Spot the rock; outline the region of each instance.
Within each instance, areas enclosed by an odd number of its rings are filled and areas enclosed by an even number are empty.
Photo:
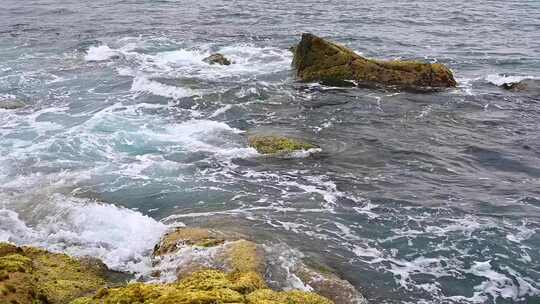
[[[318,148],[318,147],[312,144],[308,143],[295,139],[285,137],[281,136],[252,136],[248,138],[248,142],[250,146],[256,149],[258,153],[265,154],[274,154],[289,153],[297,151],[305,151]]]
[[[230,65],[231,63],[231,61],[221,54],[219,53],[215,53],[203,59],[203,61],[211,65],[213,64],[226,65]]]
[[[25,103],[19,100],[15,99],[6,99],[4,100],[0,100],[0,109],[12,110],[25,107],[26,105]]]
[[[254,283],[249,284],[252,288],[245,289],[246,281],[252,280],[243,273],[236,273],[228,274],[215,270],[203,270],[195,273],[178,282],[167,284],[144,284],[138,283],[119,288],[113,288],[100,291],[93,296],[76,299],[71,304],[133,303],[150,304],[195,304],[228,303],[277,304],[333,304],[329,300],[312,293],[299,291],[285,292],[277,292],[268,289],[259,276]]]
[[[311,287],[313,291],[331,300],[336,303],[345,304],[367,304],[367,301],[361,293],[351,284],[347,281],[340,278],[329,270],[319,267],[317,270],[309,267],[302,263],[300,263],[293,272],[304,284]]]
[[[30,247],[18,247],[4,243],[0,243],[0,303],[39,304],[55,304],[66,303],[76,298],[92,293],[108,284],[102,264],[98,265],[95,263],[81,262],[66,255],[47,252],[48,251]]]
[[[277,292],[267,289],[262,289],[254,292],[246,296],[246,303],[253,304],[278,304],[282,303],[295,304],[332,304],[333,302],[314,293],[305,292],[301,291]]]
[[[240,273],[249,274],[248,277],[254,274],[261,275],[265,269],[264,254],[262,249],[259,245],[241,238],[236,234],[226,234],[221,231],[196,228],[179,228],[167,233],[156,247],[154,251],[153,260],[155,268],[159,269],[159,276],[173,271],[178,279],[184,278],[195,272],[205,269],[212,268],[221,270],[230,273]]]
[[[381,85],[388,85],[406,88],[429,88],[456,87],[456,82],[451,71],[442,64],[432,64],[413,61],[379,61],[362,57],[347,48],[320,38],[312,34],[304,33],[300,42],[294,49],[293,65],[296,70],[297,77],[303,81],[317,81],[335,83],[345,80],[354,80],[360,85],[376,86]]]
[[[154,248],[154,256],[158,256],[172,253],[184,247],[188,246],[211,247],[224,243],[225,239],[218,236],[210,231],[211,230],[196,228],[179,228],[165,234],[160,241]]]
[[[502,88],[512,92],[530,94],[535,95],[539,95],[540,97],[540,79],[527,79],[517,82],[509,83],[505,83],[500,86]]]

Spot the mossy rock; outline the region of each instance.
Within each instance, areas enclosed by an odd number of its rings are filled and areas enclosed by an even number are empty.
[[[234,272],[247,272],[251,271],[260,273],[264,273],[264,253],[260,247],[256,244],[250,241],[244,240],[240,240],[233,242],[229,243],[225,254],[227,258],[227,263],[229,268]]]
[[[296,70],[297,77],[304,81],[317,81],[331,83],[338,83],[344,80],[355,80],[358,84],[371,86],[388,85],[406,88],[430,88],[453,87],[457,85],[452,73],[445,65],[437,63],[433,64],[414,61],[382,61],[364,58],[348,48],[323,39],[312,34],[304,33],[300,42],[294,49],[293,65]]]
[[[267,289],[258,273],[242,273],[238,272],[229,274],[215,270],[199,271],[176,283],[162,284],[146,284],[138,283],[128,285],[124,287],[101,290],[91,297],[85,297],[74,300],[70,304],[126,304],[130,303],[151,304],[188,304],[243,303],[263,304],[267,303],[284,304],[333,304],[330,300],[315,294],[297,291],[287,292],[277,292]],[[251,288],[239,288],[239,286],[251,286]]]
[[[224,243],[225,239],[216,235],[207,229],[197,228],[178,228],[165,234],[154,248],[154,256],[160,256],[172,253],[186,246],[213,247]]]
[[[250,146],[256,149],[258,153],[265,154],[283,154],[295,152],[304,150],[305,151],[312,149],[319,148],[312,144],[295,139],[281,136],[276,136],[270,135],[266,136],[258,135],[256,136],[252,136],[248,138],[248,142]]]
[[[246,303],[251,304],[333,304],[333,302],[325,298],[314,293],[299,291],[278,292],[268,289],[262,289],[254,292],[246,296]]]
[[[58,254],[31,247],[19,247],[4,243],[0,243],[0,303],[37,304],[61,304],[86,294],[92,293],[108,283],[102,268],[97,268],[95,264],[83,263],[64,254]]]

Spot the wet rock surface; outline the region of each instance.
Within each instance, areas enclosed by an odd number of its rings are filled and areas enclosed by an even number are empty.
[[[223,55],[218,53],[215,53],[203,59],[203,61],[211,65],[215,64],[222,65],[230,65],[231,63],[232,62]]]
[[[502,84],[500,87],[506,90],[517,93],[529,94],[537,96],[537,95],[540,96],[540,79],[526,79],[518,82],[506,83]]]
[[[436,63],[432,64],[413,61],[382,61],[364,58],[350,49],[305,32],[299,44],[293,48],[294,52],[293,64],[298,78],[305,82],[317,81],[338,84],[346,80],[354,80],[360,85],[374,86],[387,85],[408,88],[427,88],[456,87],[456,82],[451,71],[445,65]]]

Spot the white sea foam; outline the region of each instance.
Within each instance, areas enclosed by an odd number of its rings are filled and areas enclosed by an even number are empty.
[[[495,74],[491,74],[485,77],[486,82],[487,81],[498,86],[505,84],[520,82],[520,81],[528,79],[540,79],[540,77],[532,76],[521,76],[511,75]]]
[[[229,110],[234,106],[231,105],[226,105],[218,109],[212,114],[211,113],[210,118],[214,118],[223,114]]]
[[[87,53],[84,58],[87,61],[105,61],[119,55],[121,53],[117,50],[112,50],[109,46],[105,45],[100,45],[98,46],[92,46],[88,49]]]
[[[155,95],[160,96],[176,99],[180,99],[182,98],[201,94],[201,91],[194,90],[187,88],[180,87],[163,84],[153,80],[148,79],[144,76],[136,76],[133,81],[131,89],[132,91],[141,93],[143,92],[150,93]]]
[[[100,258],[113,269],[138,273],[146,271],[150,267],[149,260],[149,255],[153,247],[166,229],[165,225],[150,218],[138,212],[108,204],[103,204],[87,200],[56,194],[47,202],[41,202],[33,212],[38,214],[24,214],[24,217],[35,224],[28,224],[14,211],[4,209],[0,210],[0,241],[8,241],[20,245],[30,245],[42,247],[53,251],[64,252],[76,256],[91,256]],[[33,219],[34,215],[40,219]]]

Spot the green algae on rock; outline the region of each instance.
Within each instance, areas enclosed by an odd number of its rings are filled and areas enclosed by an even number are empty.
[[[203,270],[194,273],[188,277],[176,283],[162,284],[144,284],[140,283],[130,284],[124,287],[101,290],[92,297],[84,297],[74,300],[70,304],[100,304],[117,303],[126,304],[130,303],[151,304],[202,304],[225,303],[277,304],[333,304],[330,300],[312,293],[299,291],[283,292],[278,292],[267,289],[259,275],[254,277],[251,273],[247,279],[245,273],[234,273],[228,274],[215,270]],[[257,282],[250,284],[253,288],[247,289],[237,287],[246,285],[240,280],[249,280],[256,277]]]
[[[242,273],[243,280],[238,281],[248,284],[241,289],[253,289],[250,284],[257,281],[254,279],[249,282],[246,281],[247,278],[253,278],[255,274],[263,274],[265,269],[264,253],[261,247],[253,242],[241,239],[239,235],[225,233],[220,231],[198,228],[177,228],[164,235],[159,244],[156,245],[153,256],[153,265],[161,271],[155,276],[160,276],[162,271],[169,272],[174,271],[178,279],[184,278],[197,271],[209,268],[213,268],[222,270],[228,273]],[[178,258],[182,261],[179,265],[178,262],[172,263],[178,267],[174,270],[166,267],[168,262],[177,260]],[[204,259],[200,260],[191,255],[213,256],[210,260]]]
[[[293,65],[296,70],[297,77],[304,81],[317,81],[335,83],[346,80],[356,81],[359,85],[388,85],[409,88],[430,88],[453,87],[457,84],[452,73],[445,65],[436,63],[432,64],[413,61],[382,61],[364,58],[348,48],[328,41],[309,33],[304,33],[299,44],[294,49]]]
[[[5,243],[0,243],[0,303],[37,304],[54,304],[66,303],[73,299],[93,292],[107,285],[107,279],[103,268],[94,263],[81,262],[64,254],[51,253],[40,249],[29,247],[19,247]]]
[[[250,241],[244,240],[239,240],[234,242],[229,243],[226,249],[226,253],[225,254],[227,258],[226,262],[229,268],[234,272],[247,272],[251,271],[253,272],[264,273],[264,254],[261,248],[256,244]]]
[[[312,144],[304,142],[299,140],[281,136],[264,136],[259,135],[255,136],[248,137],[248,142],[250,146],[256,149],[258,153],[265,154],[271,154],[290,153],[298,151],[314,149],[319,147]]]

